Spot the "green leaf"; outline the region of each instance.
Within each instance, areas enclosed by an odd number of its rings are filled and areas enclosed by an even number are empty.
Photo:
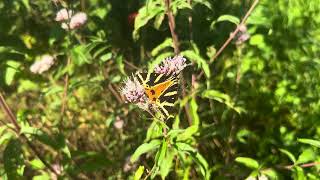
[[[8,177],[8,179],[22,179],[24,169],[25,165],[24,164],[24,160],[23,153],[21,147],[22,147],[21,143],[17,140],[16,139],[12,139],[8,144],[5,149],[3,153],[4,167],[6,173]]]
[[[159,30],[162,23],[165,17],[165,14],[160,14],[156,16],[154,23],[154,27],[158,30]]]
[[[295,164],[296,163],[296,159],[292,153],[284,149],[280,149],[278,150],[288,156],[291,161]]]
[[[152,19],[156,16],[160,14],[165,12],[165,11],[164,7],[160,4],[156,2],[151,1],[151,2],[139,9],[138,14],[135,19],[133,35],[133,39],[135,40],[139,39],[139,33],[140,29],[144,26]]]
[[[77,45],[71,49],[71,56],[72,62],[78,66],[81,66],[85,64],[90,64],[91,62],[91,56],[86,45]]]
[[[190,138],[192,138],[193,135],[198,132],[199,127],[197,126],[199,125],[193,125],[189,127],[182,132],[184,133],[179,134],[177,138],[177,141],[184,141]]]
[[[197,110],[198,112],[198,105],[196,101],[196,99],[194,96],[190,101],[189,105],[189,109],[188,110],[192,118],[192,125],[197,126],[199,126],[200,122],[200,120]]]
[[[190,61],[194,62],[200,67],[203,69],[204,73],[208,79],[209,77],[210,79],[210,70],[209,66],[206,61],[205,59],[204,59],[198,54],[194,51],[192,50],[188,50],[181,52],[181,54],[188,58]]]
[[[221,15],[221,17],[220,15],[216,21],[217,22],[227,21],[233,23],[237,25],[239,25],[240,21],[241,20],[237,17],[232,15]]]
[[[5,82],[7,85],[11,85],[17,72],[19,72],[19,69],[18,69],[21,64],[20,62],[10,60],[6,62],[7,67],[5,73]]]
[[[299,164],[308,162],[313,161],[316,159],[316,155],[314,151],[310,148],[311,149],[306,149],[300,154],[296,163]]]
[[[270,180],[278,180],[280,178],[278,174],[274,169],[269,168],[265,170],[262,170],[261,172],[262,174],[267,175]]]
[[[153,121],[151,125],[149,127],[147,131],[147,133],[145,141],[146,142],[151,141],[149,140],[154,139],[158,138],[162,136],[162,128],[160,124],[158,123],[156,122],[158,121]]]
[[[143,174],[144,170],[144,166],[139,166],[139,167],[135,173],[134,176],[134,180],[140,180]]]
[[[216,90],[212,90],[206,90],[200,95],[204,98],[212,99],[224,104],[230,108],[234,110],[238,113],[241,114],[244,110],[240,107],[236,107],[234,102],[232,100],[230,96],[226,94],[220,92]]]
[[[156,159],[157,165],[158,166],[159,166],[163,163],[162,162],[166,155],[168,145],[167,144],[166,140],[164,139],[162,140],[162,144],[159,154],[157,161]]]
[[[318,148],[320,148],[320,141],[316,140],[310,139],[299,138],[298,141],[302,143],[307,144],[314,146]]]
[[[295,166],[294,169],[295,174],[294,175],[294,179],[297,180],[305,180],[306,178],[304,174],[303,168],[299,167],[300,166]]]
[[[259,167],[259,163],[255,160],[251,158],[247,157],[238,157],[234,160],[237,162],[244,165],[249,168],[254,169],[258,169]]]
[[[139,146],[131,157],[131,162],[134,162],[138,160],[138,159],[141,155],[151,151],[158,148],[160,146],[161,142],[161,141],[157,139],[155,140],[150,141],[152,142],[146,143],[145,143]]]
[[[44,173],[40,175],[38,175],[33,177],[32,180],[48,180],[52,179],[50,175],[48,173]]]
[[[201,4],[207,7],[208,9],[212,9],[212,7],[209,1],[197,0],[193,0],[193,4]]]
[[[166,177],[169,173],[174,161],[175,153],[174,151],[169,149],[166,154],[165,158],[162,161],[162,162],[160,166],[160,174],[162,178],[163,179],[167,178]]]
[[[33,159],[33,160],[29,162],[32,168],[36,170],[40,170],[44,168],[45,168],[45,166],[42,162],[41,160],[37,159]]]
[[[151,55],[153,56],[157,56],[161,51],[169,47],[171,48],[173,47],[173,43],[172,38],[166,38],[162,43],[157,46],[151,51]]]

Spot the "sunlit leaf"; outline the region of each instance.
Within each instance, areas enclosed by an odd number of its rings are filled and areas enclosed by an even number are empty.
[[[139,166],[139,167],[135,173],[134,176],[134,180],[140,180],[143,174],[144,170],[144,166]]]
[[[151,151],[158,148],[162,142],[160,140],[156,139],[157,140],[153,140],[148,143],[144,143],[137,148],[134,153],[131,157],[131,162],[134,162],[138,160],[138,159],[141,155]]]
[[[259,163],[255,160],[251,158],[247,157],[238,157],[234,160],[237,162],[244,165],[249,168],[254,169],[258,169],[259,167]]]
[[[307,144],[314,146],[318,148],[320,148],[320,141],[311,139],[307,139],[301,138],[297,140],[302,143]]]

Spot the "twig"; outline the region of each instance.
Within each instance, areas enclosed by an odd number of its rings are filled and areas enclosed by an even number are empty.
[[[281,168],[291,170],[293,167],[298,166],[303,168],[317,166],[315,165],[320,165],[320,162],[310,162],[312,163],[308,163],[299,165],[294,165],[280,166],[278,167]]]
[[[123,103],[123,101],[121,97],[119,95],[115,90],[112,85],[113,84],[109,84],[108,87],[108,88],[111,92],[116,98],[119,103]]]
[[[133,64],[131,63],[126,60],[123,61],[127,64],[127,65],[133,69],[138,70],[139,68]]]
[[[4,112],[9,118],[10,122],[11,121],[15,128],[15,131],[19,138],[26,142],[27,144],[30,148],[40,160],[49,170],[57,176],[59,176],[59,173],[47,162],[45,160],[41,155],[39,151],[36,148],[29,140],[25,135],[20,133],[21,128],[18,123],[16,118],[7,104],[1,92],[0,93],[0,104]]]
[[[255,7],[256,7],[259,2],[259,0],[255,0],[248,11],[247,12],[243,18],[241,22],[231,34],[227,40],[225,42],[220,48],[214,56],[210,59],[209,64],[210,64],[215,61],[215,60],[222,52],[228,45],[240,30],[240,27],[245,24],[248,18],[253,11]],[[204,72],[203,71],[198,75],[197,79],[199,79],[203,76]]]
[[[170,6],[171,0],[164,0],[166,8],[166,13],[168,18],[168,22],[171,34],[173,41],[174,51],[177,56],[180,52],[178,36],[175,31],[175,20],[172,12]],[[191,125],[192,123],[192,118],[189,112],[189,105],[190,104],[186,103],[184,109],[185,107],[185,110],[189,124]],[[185,84],[184,79],[185,78],[181,77],[182,91],[182,96],[185,97],[186,95],[185,88]]]
[[[175,31],[175,22],[173,14],[170,7],[171,1],[172,0],[164,0],[165,2],[166,9],[166,13],[168,18],[168,22],[171,34],[173,41],[174,51],[176,55],[180,53],[179,44],[178,36]]]

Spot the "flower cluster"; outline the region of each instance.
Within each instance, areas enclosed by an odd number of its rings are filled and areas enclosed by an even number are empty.
[[[147,96],[146,96],[144,88],[137,79],[137,78],[133,76],[132,78],[127,78],[124,82],[125,85],[124,86],[121,90],[121,94],[126,98],[127,102],[137,104],[140,108],[145,109],[148,107],[148,104],[146,104],[147,100]]]
[[[68,29],[73,30],[79,28],[85,24],[87,20],[87,16],[86,13],[82,12],[79,12],[75,14],[74,15],[72,10],[68,10],[64,8],[57,12],[55,20],[59,22],[62,22],[61,26],[63,29],[70,30]]]
[[[33,73],[37,74],[41,74],[46,71],[50,69],[50,68],[54,63],[54,57],[50,55],[44,55],[42,56],[40,61],[36,61],[35,63],[31,65],[30,70]]]
[[[133,103],[137,105],[142,109],[147,110],[151,108],[155,108],[156,109],[153,104],[151,104],[145,92],[145,90],[143,86],[138,80],[136,76],[132,76],[131,78],[127,78],[124,82],[124,86],[121,90],[121,94],[125,97],[126,101],[126,102]],[[182,56],[176,56],[173,58],[169,57],[169,58],[164,59],[162,63],[156,67],[155,66],[154,72],[159,74],[172,75],[177,75],[187,66],[186,61],[186,59]]]
[[[237,34],[237,38],[235,43],[237,44],[235,45],[240,45],[242,44],[250,38],[250,34],[247,32],[247,28],[246,26],[242,24],[243,25],[240,25],[239,29],[239,33]]]
[[[161,74],[170,75],[176,75],[180,73],[187,65],[186,63],[186,59],[182,56],[178,55],[180,56],[176,56],[173,58],[169,57],[164,60],[161,64],[155,67],[154,72]]]

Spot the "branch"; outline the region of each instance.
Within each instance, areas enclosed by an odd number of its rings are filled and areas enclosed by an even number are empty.
[[[173,41],[174,50],[176,55],[178,55],[180,52],[178,36],[175,31],[175,20],[172,12],[170,8],[171,0],[164,0],[166,8],[166,13],[168,18],[168,22],[171,34]]]
[[[9,118],[9,119],[14,126],[15,128],[14,132],[15,131],[19,138],[26,142],[29,147],[40,160],[49,170],[57,176],[59,176],[59,173],[47,162],[45,160],[41,155],[40,153],[27,137],[23,134],[20,134],[21,127],[19,125],[16,118],[7,104],[1,92],[0,93],[0,104],[4,112]]]
[[[245,24],[248,18],[251,14],[259,2],[259,0],[255,0],[248,11],[247,12],[243,18],[241,22],[231,34],[227,40],[225,42],[220,48],[214,56],[210,59],[209,64],[213,63],[218,56],[219,56],[232,40],[240,30],[240,27]],[[203,71],[198,75],[197,79],[200,79],[204,73]]]
[[[175,25],[176,25],[174,17],[170,7],[171,1],[172,0],[164,0],[164,1],[166,8],[166,13],[168,18],[168,22],[171,34],[173,41],[173,43],[175,55],[177,55],[180,53],[179,42],[178,36],[175,31]],[[187,117],[188,121],[191,126],[192,123],[192,118],[188,110],[189,110],[189,105],[187,102],[184,107]],[[184,79],[185,78],[181,77],[182,91],[182,96],[184,97],[186,96],[185,85]]]

